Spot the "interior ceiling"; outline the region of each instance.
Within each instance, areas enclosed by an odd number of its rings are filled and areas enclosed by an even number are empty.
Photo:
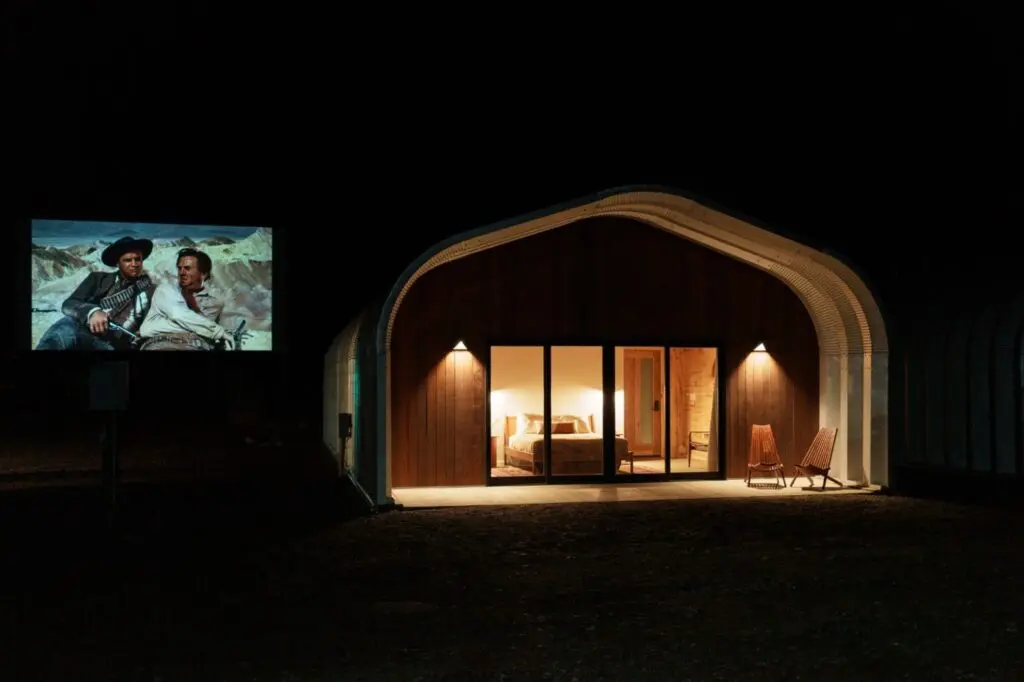
[[[888,352],[888,342],[881,313],[866,285],[850,268],[835,258],[773,233],[704,206],[688,198],[663,192],[627,191],[572,208],[528,220],[518,224],[479,229],[456,238],[436,253],[425,255],[425,259],[394,293],[394,302],[379,341],[381,350],[389,351],[394,319],[405,295],[419,277],[442,264],[583,219],[599,216],[616,216],[634,219],[673,233],[770,273],[788,285],[802,300],[815,325],[821,352],[833,354]]]

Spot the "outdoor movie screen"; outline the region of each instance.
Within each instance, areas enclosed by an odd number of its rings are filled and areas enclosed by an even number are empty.
[[[249,227],[49,220],[33,220],[31,228],[31,347],[35,350],[78,351],[217,351],[272,351],[272,230],[265,227]]]

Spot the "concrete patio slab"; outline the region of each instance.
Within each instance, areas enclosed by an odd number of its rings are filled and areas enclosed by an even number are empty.
[[[742,479],[721,481],[682,481],[622,484],[595,483],[591,484],[398,488],[392,490],[396,502],[406,508],[574,503],[595,502],[626,502],[659,500],[793,496],[798,495],[837,495],[860,494],[878,491],[876,486],[836,488],[831,482],[823,492],[818,484],[814,489],[798,486],[782,488],[748,487]]]

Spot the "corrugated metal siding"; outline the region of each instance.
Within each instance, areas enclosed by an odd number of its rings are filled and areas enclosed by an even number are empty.
[[[984,300],[964,305],[958,301],[936,302],[921,319],[916,319],[907,340],[906,361],[906,394],[911,397],[906,415],[907,465],[946,472],[1024,478],[1024,351],[1021,346],[1024,326],[1024,293],[1003,294],[1002,300]]]

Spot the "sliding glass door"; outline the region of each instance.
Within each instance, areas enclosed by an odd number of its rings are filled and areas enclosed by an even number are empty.
[[[564,482],[568,480],[661,479],[674,475],[719,473],[719,432],[718,349],[711,347],[636,346],[502,346],[491,346],[489,362],[489,438],[486,469],[489,483]]]

